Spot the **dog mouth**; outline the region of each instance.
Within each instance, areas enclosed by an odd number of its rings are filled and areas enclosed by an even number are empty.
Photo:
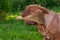
[[[37,22],[33,21],[26,20],[25,23],[31,25],[37,25]]]

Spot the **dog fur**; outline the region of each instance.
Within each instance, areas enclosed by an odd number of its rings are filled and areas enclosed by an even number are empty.
[[[60,24],[60,20],[59,22],[60,18],[60,16],[58,14],[54,14],[56,13],[49,10],[44,7],[34,4],[32,5],[30,5],[26,7],[22,15],[22,18],[18,18],[16,19],[21,19],[26,21],[27,24],[32,24],[33,26],[33,24],[37,27],[39,31],[42,35],[44,38],[44,40],[60,40],[60,26],[59,28]]]

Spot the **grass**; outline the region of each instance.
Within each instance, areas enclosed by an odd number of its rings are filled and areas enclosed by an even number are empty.
[[[29,26],[31,25],[27,25],[23,22],[25,21],[18,21],[14,20],[12,21],[13,20],[10,21],[5,23],[1,23],[0,26],[0,40],[37,40],[38,39],[39,40],[40,38],[41,37],[41,38],[42,40],[42,36],[39,35],[41,34],[37,31],[37,29],[32,26],[34,25]]]
[[[0,40],[42,40],[43,38],[39,32],[38,33],[37,27],[36,29],[33,25],[29,25],[25,24],[23,20],[17,20],[14,18],[18,15],[12,15],[14,16],[10,15],[6,18],[6,21],[4,22],[0,22]]]
[[[60,13],[60,7],[53,7],[51,8],[50,9],[57,13]]]
[[[0,22],[0,40],[42,40],[43,38],[39,32],[38,33],[37,27],[36,29],[33,25],[29,25],[25,24],[23,20],[16,20],[15,18],[17,15],[18,14],[19,16],[18,12],[17,14],[13,15],[8,15],[8,17],[7,17],[5,22]],[[51,8],[56,12],[60,12],[60,8],[59,10],[60,6],[59,8]]]

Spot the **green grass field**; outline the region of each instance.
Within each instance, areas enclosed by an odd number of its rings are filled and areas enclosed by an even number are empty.
[[[43,38],[40,33],[39,34],[37,27],[36,29],[33,25],[29,25],[25,24],[23,20],[16,20],[15,17],[16,17],[18,13],[15,15],[9,16],[7,17],[5,22],[0,22],[0,40],[42,40]],[[60,12],[60,7],[58,8],[51,8],[56,12]]]

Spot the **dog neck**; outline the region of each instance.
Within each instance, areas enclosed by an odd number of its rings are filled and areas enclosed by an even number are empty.
[[[53,19],[55,14],[54,13],[54,12],[49,11],[49,14],[45,14],[44,16],[45,20],[46,29],[47,28]]]

